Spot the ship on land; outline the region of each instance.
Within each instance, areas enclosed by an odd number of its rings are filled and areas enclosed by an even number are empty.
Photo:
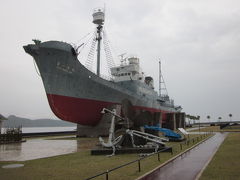
[[[103,27],[105,15],[103,9],[96,9],[93,14],[93,23],[96,24],[95,38],[93,39],[97,45],[97,68],[96,73],[92,72],[88,67],[83,65],[78,59],[78,48],[68,43],[59,41],[50,41],[42,42],[38,40],[34,40],[35,43],[24,46],[24,50],[33,57],[39,70],[44,86],[49,104],[54,114],[61,119],[67,121],[83,125],[94,126],[100,122],[102,114],[100,113],[102,109],[111,105],[120,104],[125,99],[132,103],[133,108],[142,111],[157,112],[161,112],[163,120],[163,122],[167,113],[173,113],[182,111],[180,106],[175,106],[173,100],[170,100],[169,96],[167,95],[158,94],[154,89],[153,84],[153,78],[149,76],[145,76],[140,67],[139,62],[139,58],[133,57],[121,58],[121,65],[110,68],[112,79],[107,79],[102,77],[100,71],[100,54],[101,44],[103,37]]]

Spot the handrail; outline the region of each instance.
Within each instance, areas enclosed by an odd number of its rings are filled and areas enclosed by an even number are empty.
[[[159,150],[159,151],[148,154],[145,156],[129,162],[113,168],[100,173],[86,179],[84,180],[88,180],[93,179],[99,176],[101,176],[105,174],[106,176],[106,180],[108,180],[108,173],[109,173],[116,170],[121,168],[127,166],[136,162],[138,162],[139,173],[141,171],[140,166],[140,161],[144,159],[152,156],[156,154],[158,154],[158,161],[160,161],[159,154],[161,152],[165,151],[165,149],[161,149],[163,150]],[[179,144],[180,144],[180,149],[182,150],[182,145],[184,144],[188,146],[191,141],[194,143],[196,138],[198,142],[199,140],[199,136],[196,137],[187,139],[183,142],[170,146],[169,148],[171,148],[171,153],[173,156],[173,147],[178,146],[179,146]],[[202,134],[200,135],[201,141],[202,139],[202,135],[203,135],[205,138],[207,134],[211,134],[214,132],[208,132],[204,134]]]

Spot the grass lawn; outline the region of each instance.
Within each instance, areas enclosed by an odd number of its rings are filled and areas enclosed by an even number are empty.
[[[200,129],[200,132],[224,132],[239,131],[240,133],[240,126],[234,126],[232,127],[230,126],[223,129],[220,129],[220,126],[211,126],[207,127],[204,127]],[[199,132],[199,129],[195,129],[197,130],[193,130],[190,132]]]
[[[229,133],[229,134],[220,147],[210,163],[205,170],[200,178],[200,180],[220,180],[218,179],[227,180],[240,180],[240,133]]]
[[[86,138],[78,138],[82,146],[82,151],[70,154],[34,160],[19,162],[0,162],[0,166],[13,163],[23,163],[25,166],[21,168],[10,169],[6,169],[0,168],[0,179],[9,180],[16,179],[20,180],[22,179],[26,180],[31,179],[37,180],[44,179],[44,180],[49,179],[65,179],[85,179],[92,176],[118,166],[137,159],[139,158],[138,154],[134,154],[118,155],[112,157],[100,156],[92,156],[91,157],[89,147],[96,143],[96,139]],[[127,180],[134,179],[151,170],[172,157],[190,147],[193,145],[193,141],[189,146],[183,144],[182,148],[184,149],[180,150],[179,142],[170,142],[169,145],[174,145],[174,154],[169,153],[165,152],[160,154],[161,161],[159,162],[156,155],[154,155],[141,161],[141,172],[138,172],[138,164],[136,163],[130,165],[119,169],[110,173],[109,175],[109,179],[116,179]],[[106,177],[104,175],[95,179],[103,179]],[[193,135],[190,137],[194,137],[197,135]],[[72,140],[71,136],[68,140]]]

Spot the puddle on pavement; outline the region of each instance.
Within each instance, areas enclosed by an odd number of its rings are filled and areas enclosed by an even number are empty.
[[[2,168],[6,169],[19,168],[24,166],[24,164],[10,164],[2,166]]]
[[[0,161],[22,161],[35,159],[54,156],[58,155],[67,154],[80,151],[80,141],[78,140],[55,140],[35,139],[30,139],[23,143],[6,144],[0,145]]]

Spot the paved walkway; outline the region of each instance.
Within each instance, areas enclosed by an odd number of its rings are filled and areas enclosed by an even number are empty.
[[[155,171],[147,176],[141,179],[144,180],[157,180],[161,179],[166,180],[175,180],[179,179],[190,180],[194,180],[199,173],[202,169],[207,164],[209,160],[215,153],[225,138],[227,134],[228,133],[216,133],[214,136],[198,146],[193,149],[182,156],[179,157],[172,162],[171,162],[160,169],[155,170]]]

